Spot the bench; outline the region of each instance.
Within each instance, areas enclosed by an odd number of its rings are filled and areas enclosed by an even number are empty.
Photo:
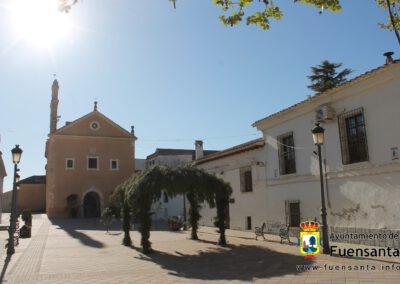
[[[255,228],[254,232],[256,236],[256,240],[258,240],[258,237],[263,237],[264,241],[265,239],[266,241],[265,234],[273,234],[277,235],[281,238],[280,242],[282,243],[285,239],[286,240],[291,244],[290,237],[290,226],[281,224],[279,223],[268,223],[264,222],[261,227],[255,227]]]
[[[267,232],[264,231],[266,227],[266,223],[264,222],[261,227],[255,227],[255,231],[254,232],[256,236],[256,240],[258,240],[258,237],[261,236],[262,236],[265,241],[265,236],[263,235]]]
[[[281,238],[280,242],[282,245],[283,240],[287,240],[289,243],[290,245],[291,243],[289,234],[290,230],[290,225],[285,226],[287,227],[280,228],[279,233],[279,237]]]

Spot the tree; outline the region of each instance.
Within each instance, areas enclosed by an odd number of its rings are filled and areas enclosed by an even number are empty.
[[[123,232],[124,232],[123,245],[128,246],[132,246],[132,241],[130,236],[131,224],[131,208],[128,201],[127,195],[130,188],[130,183],[124,182],[118,186],[114,191],[110,197],[110,204],[116,208],[120,209],[121,220],[121,224]],[[132,176],[132,180],[134,181],[141,175]]]
[[[400,0],[376,0],[377,4],[385,10],[388,10],[388,15],[389,19],[387,24],[381,23],[380,22],[379,26],[384,29],[388,29],[394,32],[396,36],[397,40],[400,46],[400,36],[399,32],[400,28]]]
[[[311,67],[312,75],[306,76],[311,80],[312,84],[307,87],[318,93],[321,93],[339,85],[348,80],[345,78],[353,71],[347,68],[338,73],[337,73],[336,69],[341,67],[343,65],[340,63],[331,63],[327,60],[323,60],[321,64],[315,67]]]
[[[309,240],[310,246],[313,248],[316,244],[316,240],[315,236],[311,236]]]
[[[283,13],[277,5],[271,0],[213,0],[214,5],[220,6],[222,10],[227,15],[221,15],[219,18],[224,25],[234,26],[246,19],[246,24],[259,26],[262,30],[270,30],[270,20],[281,20],[283,16]],[[379,26],[384,29],[388,29],[394,31],[400,46],[400,37],[399,33],[400,25],[400,0],[375,0],[378,6],[388,12],[388,23],[380,23]],[[341,0],[292,0],[296,3],[300,3],[310,5],[316,7],[321,15],[324,10],[329,10],[333,12],[338,12],[342,11]],[[58,0],[60,12],[69,12],[73,6],[81,0]],[[173,7],[176,8],[176,0],[167,0],[173,3]],[[248,15],[248,10],[253,11]]]

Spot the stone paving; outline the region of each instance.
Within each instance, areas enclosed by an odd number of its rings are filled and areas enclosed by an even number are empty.
[[[190,283],[203,282],[240,283],[247,282],[270,283],[400,283],[400,263],[398,258],[370,260],[335,257],[319,255],[313,260],[305,260],[296,246],[281,243],[273,236],[268,236],[267,241],[255,241],[253,233],[227,230],[229,246],[225,249],[215,245],[218,238],[215,228],[201,227],[199,233],[200,241],[190,241],[188,232],[151,231],[151,239],[155,252],[148,256],[143,255],[139,249],[121,246],[122,235],[115,224],[109,234],[105,232],[104,226],[94,219],[62,220],[48,220],[46,215],[35,215],[33,219],[33,238],[23,239],[11,259],[7,258],[4,249],[0,251],[0,257],[4,260],[0,280],[4,283]],[[328,268],[337,265],[357,266],[376,265],[376,271],[333,271],[325,268],[325,263]],[[295,265],[311,265],[316,265],[317,271],[298,271]],[[131,235],[135,246],[140,245],[140,234],[134,230]],[[397,266],[399,270],[383,271],[379,269],[382,264]],[[8,232],[0,231],[0,245],[4,244]]]

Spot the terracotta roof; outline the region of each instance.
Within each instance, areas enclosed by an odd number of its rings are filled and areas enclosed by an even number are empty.
[[[161,148],[157,148],[156,151],[148,156],[147,155],[147,159],[149,159],[158,156],[167,156],[186,155],[191,155],[193,160],[195,159],[195,150],[187,149],[173,149]],[[211,154],[219,152],[220,151],[212,150],[204,150],[204,156],[207,156]]]
[[[265,143],[264,139],[262,138],[257,138],[259,139],[252,140],[242,144],[237,145],[233,147],[227,149],[207,156],[201,159],[194,161],[194,165],[202,164],[211,161],[227,157],[233,155],[263,147],[264,147]]]
[[[46,176],[44,175],[40,175],[42,176],[32,176],[27,178],[20,181],[19,184],[46,184]]]
[[[386,67],[394,65],[400,63],[400,60],[396,60],[392,63],[383,65],[366,72],[333,88],[321,93],[315,94],[315,95],[289,107],[277,112],[267,116],[253,123],[252,126],[254,127],[259,123],[266,120],[279,115],[285,113],[309,102],[317,99],[324,96],[335,92],[346,86],[353,84],[363,79],[367,78],[371,75],[379,70],[385,69]]]

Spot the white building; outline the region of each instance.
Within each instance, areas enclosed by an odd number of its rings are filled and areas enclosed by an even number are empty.
[[[318,120],[325,129],[325,143],[323,147],[326,187],[326,200],[329,225],[335,230],[351,230],[400,229],[400,211],[399,207],[400,195],[400,162],[399,158],[400,136],[400,62],[389,60],[387,64],[363,74],[337,87],[312,97],[279,112],[255,122],[253,126],[262,131],[265,146],[246,151],[234,152],[234,148],[242,148],[246,143],[195,162],[201,167],[216,174],[232,184],[233,192],[233,201],[230,205],[230,226],[234,229],[249,229],[266,221],[285,223],[297,228],[300,221],[317,218],[320,222],[321,197],[318,159],[310,131]],[[202,211],[204,225],[212,225],[212,219],[215,215],[214,209],[210,210],[206,207]],[[251,173],[252,191],[243,193],[243,183],[247,183],[243,174],[247,167]],[[230,155],[220,156],[225,152],[230,152]]]
[[[267,218],[266,194],[265,185],[265,164],[266,156],[264,139],[260,138],[210,155],[195,161],[194,164],[210,173],[212,173],[230,183],[233,191],[230,201],[229,208],[229,216],[227,224],[229,228],[234,229],[243,230],[247,229],[251,230],[253,226],[264,222]],[[212,226],[216,215],[216,209],[208,207],[208,204],[204,204],[201,213],[202,217],[200,221],[200,225]]]
[[[7,176],[4,164],[2,157],[2,153],[0,150],[0,224],[2,221],[2,209],[3,199],[2,201],[3,196],[3,192],[4,178]]]
[[[317,217],[319,219],[321,206],[318,159],[314,152],[316,148],[313,143],[311,131],[316,121],[320,121],[325,129],[325,142],[323,152],[326,168],[326,190],[329,225],[336,227],[375,228],[399,229],[400,210],[398,204],[400,197],[400,166],[398,152],[400,144],[400,129],[398,123],[400,119],[400,62],[390,62],[382,66],[363,74],[341,85],[260,120],[252,125],[262,132],[266,143],[266,171],[267,211],[270,218],[296,226],[300,220]]]

